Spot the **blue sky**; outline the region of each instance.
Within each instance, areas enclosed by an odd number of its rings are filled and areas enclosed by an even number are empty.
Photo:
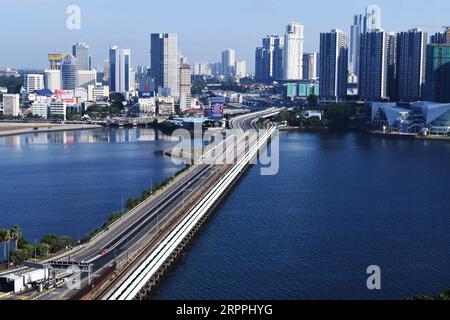
[[[0,50],[0,67],[43,68],[47,67],[47,53],[54,51],[70,52],[71,45],[76,42],[86,42],[90,45],[94,66],[100,65],[107,56],[109,46],[113,44],[132,49],[133,65],[149,64],[149,38],[151,32],[178,32],[180,52],[191,62],[198,61],[219,61],[221,49],[234,48],[239,59],[247,60],[250,70],[253,70],[254,50],[260,43],[263,36],[274,33],[283,33],[287,23],[291,21],[300,21],[305,27],[305,50],[318,50],[319,33],[334,28],[339,28],[348,32],[354,14],[361,13],[368,4],[378,4],[382,11],[382,26],[387,31],[403,31],[416,26],[420,26],[431,33],[439,30],[441,25],[450,25],[450,0],[379,0],[375,1],[353,0],[333,1],[329,0],[173,0],[41,0],[0,0],[1,13],[0,28],[2,35]],[[67,15],[66,10],[69,5],[77,5],[82,9],[81,30],[67,30],[66,25]]]

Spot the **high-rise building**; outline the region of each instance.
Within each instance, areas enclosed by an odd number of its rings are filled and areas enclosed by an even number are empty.
[[[303,48],[304,38],[304,26],[296,22],[292,22],[287,26],[286,31],[284,45],[285,45],[284,52],[284,80],[298,80],[302,79]]]
[[[388,49],[387,76],[387,95],[391,101],[398,101],[398,61],[397,54],[398,56],[397,45],[397,34],[392,32],[388,35],[389,41]]]
[[[366,9],[364,20],[363,33],[381,29],[381,10],[379,6],[375,5],[369,5]]]
[[[55,53],[53,54],[48,54],[48,58],[49,62],[50,70],[60,70],[61,68],[61,64],[63,57],[64,59],[64,54]]]
[[[122,49],[117,46],[112,46],[109,51],[109,86],[111,92],[115,92],[126,93],[132,90],[131,85],[131,49]]]
[[[235,50],[231,49],[227,49],[222,51],[222,74],[227,75],[235,75],[236,71],[235,69],[236,63],[236,55]]]
[[[435,33],[435,34],[430,36],[430,43],[433,44],[450,44],[450,27],[445,27],[445,30],[442,32]]]
[[[354,16],[353,25],[352,23],[350,34],[349,60],[348,67],[349,65],[349,72],[357,76],[359,75],[359,70],[360,48],[360,44],[361,34],[363,31],[363,16],[360,14]]]
[[[361,34],[360,49],[360,75],[358,81],[358,90],[360,98],[364,100],[374,101],[386,99],[388,98],[387,93],[388,58],[389,48],[389,37],[388,33],[381,30],[376,30]]]
[[[177,43],[177,34],[169,33],[155,33],[151,35],[151,74],[154,78],[156,87],[160,92],[161,88],[165,90],[169,89],[172,95],[178,99],[180,95],[179,91],[180,85],[180,60]]]
[[[110,68],[109,59],[105,59],[103,63],[103,81],[108,82],[109,82],[110,70]]]
[[[318,76],[317,68],[318,62],[318,54],[315,52],[310,52],[312,53],[307,53],[303,54],[303,74],[302,79],[305,80],[317,80]]]
[[[78,59],[78,66],[79,70],[91,70],[91,65],[90,61],[91,61],[89,53],[89,46],[85,43],[78,43],[72,46],[72,55],[76,58]]]
[[[18,94],[4,94],[3,97],[3,114],[6,116],[11,116],[16,117],[20,115],[20,95]]]
[[[425,92],[424,96],[425,100],[443,103],[450,103],[450,43],[448,44],[431,44],[427,46],[426,63],[426,73]]]
[[[319,77],[320,87],[320,97],[327,100],[344,100],[347,94],[348,58],[348,36],[343,31],[335,29],[327,33],[321,33],[320,38],[320,73]]]
[[[81,87],[87,89],[91,85],[96,85],[97,81],[97,71],[95,70],[79,70],[78,72],[77,87]]]
[[[185,63],[182,63],[180,67],[180,110],[183,111],[191,108],[192,99],[191,98],[191,70],[189,65]]]
[[[398,87],[398,99],[402,102],[408,102],[420,100],[422,97],[422,93],[425,80],[425,62],[427,38],[427,33],[420,29],[413,29],[407,32],[402,32],[397,34],[397,41]]]
[[[284,45],[284,37],[280,37],[279,35],[269,35],[262,40],[263,46],[256,48],[255,55],[255,80],[262,82],[271,82],[275,80],[282,80],[283,78]]]
[[[78,82],[78,61],[74,56],[70,55],[66,55],[63,59],[62,61],[61,68],[61,89],[64,90],[75,90],[77,86]]]
[[[40,90],[44,89],[44,75],[40,74],[29,74],[25,76],[24,87],[27,93],[29,94],[36,90]]]
[[[44,75],[45,89],[47,89],[53,91],[60,90],[61,88],[61,71],[59,70],[46,70],[44,71]]]
[[[238,78],[243,78],[247,76],[246,61],[242,60],[238,60],[237,59],[235,68],[236,72],[235,71],[237,79]]]
[[[209,76],[211,75],[211,71],[210,64],[207,62],[197,62],[195,63],[192,71],[193,75],[198,76]]]

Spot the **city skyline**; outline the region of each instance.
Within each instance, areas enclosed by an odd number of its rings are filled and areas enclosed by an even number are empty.
[[[254,48],[260,45],[260,39],[269,34],[283,34],[286,24],[292,21],[297,21],[305,27],[305,37],[304,52],[318,51],[320,33],[337,28],[349,33],[354,15],[362,13],[368,5],[373,4],[380,6],[382,15],[382,28],[386,31],[402,32],[417,27],[421,27],[430,34],[441,30],[441,26],[446,25],[445,7],[450,5],[440,0],[431,0],[425,9],[418,3],[408,3],[408,7],[403,5],[405,1],[393,3],[384,0],[376,1],[356,1],[340,4],[339,8],[323,5],[319,2],[299,4],[294,1],[286,1],[281,4],[272,0],[258,1],[252,0],[238,5],[244,9],[252,10],[252,16],[245,17],[246,10],[235,10],[231,13],[234,21],[242,20],[244,24],[231,25],[225,21],[218,21],[218,17],[208,10],[207,2],[202,0],[194,6],[189,6],[184,10],[177,10],[174,4],[165,4],[165,8],[173,12],[174,19],[168,21],[153,14],[146,27],[137,27],[132,24],[108,23],[112,17],[117,17],[119,10],[123,16],[134,15],[133,21],[142,20],[148,11],[144,8],[152,6],[152,12],[165,9],[158,3],[145,4],[139,11],[132,4],[137,1],[131,0],[129,7],[106,6],[106,2],[101,0],[94,5],[84,0],[79,0],[76,4],[80,6],[82,17],[80,30],[68,30],[65,26],[67,17],[66,10],[68,5],[74,4],[68,1],[37,0],[29,2],[24,10],[22,1],[5,1],[1,6],[9,13],[3,21],[8,24],[24,19],[32,23],[37,34],[53,33],[51,37],[28,37],[29,31],[26,25],[14,24],[14,28],[5,36],[11,49],[4,51],[0,60],[0,67],[27,68],[43,69],[47,67],[47,54],[56,51],[70,54],[72,44],[85,41],[90,47],[93,68],[97,68],[108,55],[108,48],[113,44],[132,49],[134,65],[149,65],[149,44],[147,39],[151,33],[162,32],[178,33],[179,47],[190,63],[197,61],[220,61],[221,52],[227,48],[233,48],[240,59],[247,61],[249,70],[254,70]],[[314,12],[313,8],[321,8],[317,15],[305,14],[301,12]],[[442,9],[437,12],[431,11],[437,4]],[[191,23],[197,16],[203,23]],[[298,10],[285,10],[298,4]],[[417,9],[424,14],[417,18]],[[104,2],[102,15],[97,8],[101,7]],[[398,12],[402,13],[399,20]],[[271,12],[270,18],[266,13]],[[246,24],[253,26],[246,28]],[[27,36],[27,41],[22,40]]]

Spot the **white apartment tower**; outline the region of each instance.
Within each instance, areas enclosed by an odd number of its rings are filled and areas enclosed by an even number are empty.
[[[284,46],[285,44],[284,61],[284,80],[298,80],[302,79],[302,73],[303,55],[304,33],[304,26],[296,22],[291,22],[287,27],[285,37]]]
[[[41,74],[30,74],[26,75],[24,86],[28,94],[29,94],[36,90],[40,90],[44,89],[44,76]]]

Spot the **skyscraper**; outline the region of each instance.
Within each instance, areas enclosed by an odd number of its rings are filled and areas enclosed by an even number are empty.
[[[122,49],[117,46],[111,46],[109,53],[109,84],[111,92],[115,92],[126,93],[132,90],[131,85],[131,49]]]
[[[360,49],[360,74],[358,84],[358,88],[359,96],[364,100],[374,101],[388,99],[387,92],[388,60],[389,46],[389,37],[388,33],[381,30],[376,30],[361,34]]]
[[[246,61],[242,60],[237,60],[236,63],[235,70],[235,74],[237,78],[242,78],[246,77],[247,73],[247,66]]]
[[[426,80],[425,99],[431,101],[443,103],[450,103],[450,43],[448,44],[431,44],[427,46],[426,63]]]
[[[287,26],[285,35],[284,62],[284,80],[298,80],[302,79],[302,72],[303,50],[304,34],[304,30],[303,26],[296,22],[292,22]]]
[[[74,56],[70,55],[66,55],[63,59],[62,61],[61,68],[61,89],[64,90],[75,90],[77,86],[78,82],[78,61]]]
[[[381,29],[381,8],[375,5],[369,5],[366,9],[364,20],[364,24],[363,33]]]
[[[189,65],[183,61],[181,61],[180,72],[180,110],[183,111],[191,108],[192,99],[191,98],[191,69]]]
[[[330,32],[320,34],[320,74],[319,78],[320,84],[320,95],[323,99],[330,100],[340,100],[345,98],[347,94],[348,59],[348,36],[343,31],[335,29]]]
[[[284,49],[284,38],[277,35],[268,35],[262,42],[263,46],[256,48],[255,55],[255,80],[262,82],[271,82],[275,80],[283,80],[283,71]]]
[[[431,35],[430,39],[430,43],[433,44],[450,44],[450,27],[445,27],[445,30],[442,32],[435,33],[434,35]]]
[[[422,97],[423,86],[425,81],[425,62],[427,38],[427,33],[420,29],[413,29],[407,32],[402,32],[397,35],[397,41],[398,87],[398,99],[403,102],[408,102],[420,100]]]
[[[225,75],[235,75],[236,71],[235,69],[236,65],[236,55],[235,50],[231,49],[227,49],[223,51],[222,52],[222,69],[223,67],[222,73]]]
[[[90,64],[89,47],[86,43],[78,43],[72,46],[72,55],[76,58],[78,59],[78,66],[79,70],[90,70],[91,68]]]
[[[312,53],[307,53],[303,54],[303,77],[302,75],[303,80],[316,80],[318,77],[317,64],[318,66],[318,54],[315,52],[310,52]]]
[[[163,89],[165,91],[170,90],[172,96],[179,98],[180,94],[179,90],[180,86],[180,61],[177,43],[177,34],[169,33],[155,33],[151,35],[151,74],[154,78],[156,87],[159,91]]]
[[[349,72],[358,76],[359,74],[360,45],[361,34],[363,31],[363,15],[355,15],[354,18],[353,24],[351,27],[350,36],[349,59]]]
[[[389,37],[388,53],[387,72],[387,95],[391,101],[398,101],[398,64],[397,37],[396,33],[391,32],[388,37]]]

